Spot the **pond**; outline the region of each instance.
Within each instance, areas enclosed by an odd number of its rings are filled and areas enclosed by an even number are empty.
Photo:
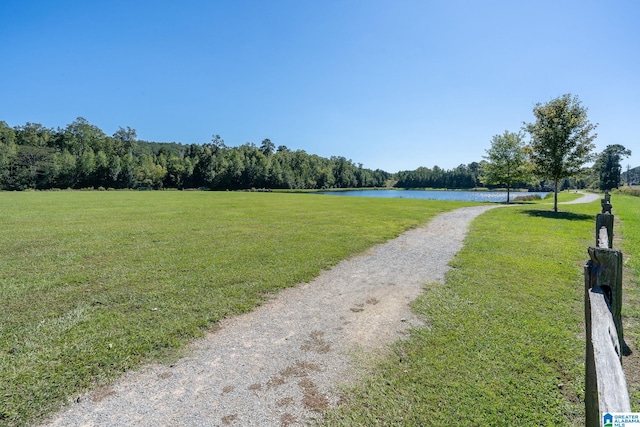
[[[506,191],[468,191],[446,190],[347,190],[345,191],[326,191],[313,194],[320,194],[338,196],[351,196],[389,198],[407,198],[431,200],[444,200],[461,201],[484,202],[506,202],[507,196]],[[540,195],[543,199],[547,193],[545,192],[511,192],[510,197],[512,201],[518,196],[531,195]]]

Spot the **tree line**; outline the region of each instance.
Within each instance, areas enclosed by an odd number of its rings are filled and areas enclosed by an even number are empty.
[[[420,167],[415,170],[400,171],[395,176],[397,181],[395,186],[401,188],[440,188],[463,189],[469,189],[483,186],[481,170],[481,164],[477,162],[473,162],[467,165],[462,164],[451,170],[446,170],[436,166],[432,168],[424,167]]]
[[[220,135],[214,135],[209,143],[201,144],[160,143],[137,140],[136,129],[120,127],[111,137],[81,116],[64,128],[50,129],[36,122],[13,127],[0,120],[0,190],[108,188],[124,189],[135,188],[203,188],[215,190],[264,189],[314,189],[384,187],[391,183],[398,188],[437,188],[466,189],[482,187],[524,188],[557,192],[569,188],[588,188],[606,190],[619,187],[622,175],[621,160],[632,153],[620,144],[610,145],[600,154],[593,154],[596,126],[588,121],[585,109],[577,97],[567,94],[545,104],[539,103],[534,107],[535,122],[523,124],[522,132],[506,132],[494,136],[483,160],[449,170],[423,167],[392,174],[379,169],[371,170],[340,156],[327,158],[276,145],[267,138],[261,144],[247,143],[237,147],[227,147]],[[523,140],[526,132],[532,137],[528,144]],[[583,167],[588,161],[594,161],[593,167]],[[627,171],[627,183],[635,175]]]
[[[122,189],[129,188],[205,188],[214,190],[263,188],[278,189],[310,189],[376,187],[385,186],[392,175],[384,171],[367,169],[343,157],[326,158],[299,150],[291,150],[284,146],[277,147],[267,138],[261,144],[247,143],[237,147],[227,147],[219,135],[213,136],[210,142],[203,144],[158,143],[137,140],[136,129],[120,127],[112,136],[107,135],[99,128],[80,117],[64,128],[51,129],[37,123],[27,123],[21,126],[10,127],[6,122],[0,121],[0,190],[110,188]]]

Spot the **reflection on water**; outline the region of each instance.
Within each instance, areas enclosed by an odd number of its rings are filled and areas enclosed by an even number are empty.
[[[434,200],[468,201],[477,202],[506,202],[507,198],[507,191],[450,191],[444,190],[440,191],[432,190],[350,190],[346,191],[330,191],[315,193],[313,194],[321,194],[339,196],[354,196],[367,197],[390,198],[408,198]],[[543,199],[547,192],[532,192],[528,193],[522,192],[511,192],[510,197],[512,201],[518,196],[531,195],[540,195]]]

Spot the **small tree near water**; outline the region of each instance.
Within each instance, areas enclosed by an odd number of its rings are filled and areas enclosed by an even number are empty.
[[[536,121],[532,123],[524,123],[524,129],[531,135],[530,154],[534,173],[542,178],[551,179],[554,183],[554,211],[557,212],[557,198],[559,183],[562,179],[576,175],[580,172],[584,164],[592,159],[592,150],[596,147],[593,142],[597,135],[592,133],[597,126],[590,123],[587,118],[587,109],[582,106],[578,98],[568,93],[545,104],[536,104],[533,111]]]
[[[507,203],[510,203],[510,190],[514,184],[525,181],[528,175],[525,148],[525,143],[521,134],[506,131],[501,135],[495,135],[492,139],[490,148],[486,150],[487,156],[482,156],[487,162],[483,164],[484,181],[488,184],[502,184],[506,185],[507,191]]]

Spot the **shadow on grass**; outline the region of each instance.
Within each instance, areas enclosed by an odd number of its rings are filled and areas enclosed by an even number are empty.
[[[523,212],[530,216],[535,217],[545,218],[552,219],[558,219],[574,221],[578,221],[591,220],[595,219],[595,215],[579,214],[576,213],[559,211],[557,212],[546,210],[526,210]]]

